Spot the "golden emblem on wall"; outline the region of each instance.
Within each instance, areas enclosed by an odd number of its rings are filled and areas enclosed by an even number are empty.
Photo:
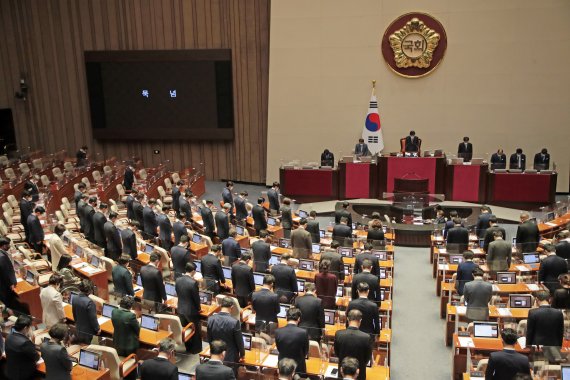
[[[431,64],[434,52],[437,47],[440,40],[440,34],[433,29],[429,28],[425,23],[418,18],[414,17],[409,21],[400,29],[392,33],[389,37],[390,45],[394,53],[394,60],[398,68],[407,68],[411,67],[424,68],[428,68]]]

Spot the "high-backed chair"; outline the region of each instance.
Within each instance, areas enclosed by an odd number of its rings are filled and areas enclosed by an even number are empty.
[[[43,168],[43,164],[42,159],[34,159],[32,162],[33,168],[38,171],[41,171]]]
[[[55,179],[59,182],[63,182],[64,178],[64,175],[59,167],[55,167],[51,169]]]
[[[126,192],[122,184],[117,184],[116,187],[119,198],[121,202],[125,202],[127,197]]]
[[[28,164],[25,162],[19,164],[20,171],[23,177],[27,177],[30,173],[30,169]]]
[[[191,321],[187,326],[182,326],[181,322],[178,316],[174,315],[166,314],[155,314],[155,317],[159,318],[160,328],[166,330],[172,331],[172,337],[176,343],[176,351],[182,352],[186,352],[185,344],[196,332],[196,327]]]
[[[71,162],[67,161],[65,162],[64,163],[64,169],[66,174],[69,175],[69,176],[74,174],[75,170],[75,168]]]
[[[73,215],[76,214],[75,210],[72,206],[72,205],[67,197],[62,197],[61,203],[67,208],[69,214]]]
[[[7,200],[10,205],[13,209],[15,213],[19,213],[19,203],[15,196],[13,194],[9,194],[11,195],[8,195]]]
[[[145,181],[146,180],[148,175],[145,168],[139,170],[139,177],[141,181]]]
[[[113,169],[109,166],[107,165],[103,167],[103,171],[105,176],[112,176],[113,172]]]
[[[41,175],[40,180],[41,183],[44,189],[44,191],[46,191],[48,190],[51,183],[48,176],[44,174],[45,175]]]
[[[404,153],[406,152],[405,146],[406,144],[406,139],[405,137],[400,139],[401,151],[399,152]],[[419,156],[421,152],[421,148],[422,140],[423,139],[415,137],[418,139],[418,150],[417,152]]]
[[[8,168],[4,170],[5,176],[9,181],[12,181],[16,179],[16,176],[14,170],[12,168]]]
[[[173,172],[171,176],[173,183],[178,183],[176,182],[180,181],[180,177],[178,173],[177,172]]]
[[[4,221],[0,219],[0,235],[7,237],[15,243],[17,243],[21,242],[25,240],[25,234],[21,233],[10,231],[8,227]]]
[[[85,349],[100,353],[102,361],[105,363],[105,367],[110,370],[110,380],[121,380],[137,369],[138,363],[136,355],[132,354],[124,358],[119,357],[115,348],[98,345],[90,345]]]
[[[162,186],[158,186],[158,192],[163,203],[170,204],[172,203],[172,196],[167,195],[163,187]]]
[[[98,183],[102,181],[102,177],[100,172],[98,170],[94,170],[96,171],[93,171],[92,175],[95,182]]]
[[[170,179],[169,178],[165,178],[164,181],[165,188],[167,193],[170,194],[171,194],[173,185]]]
[[[6,155],[2,155],[1,157],[0,155],[0,166],[4,166],[2,167],[8,166],[9,162],[9,160],[7,156]]]

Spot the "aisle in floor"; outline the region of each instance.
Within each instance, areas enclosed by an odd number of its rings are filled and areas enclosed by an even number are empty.
[[[429,248],[418,248],[396,247],[395,250],[392,334],[391,379],[397,380],[412,379],[451,379],[451,350],[444,345],[444,322],[439,315],[439,299],[435,294],[435,281],[432,277],[428,254]]]

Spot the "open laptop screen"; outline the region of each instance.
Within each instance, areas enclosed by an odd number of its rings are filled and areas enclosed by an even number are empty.
[[[353,257],[353,248],[345,247],[340,247],[339,250],[339,254],[340,252],[341,256],[350,258]]]
[[[242,337],[244,345],[244,349],[247,350],[251,350],[252,346],[252,334],[246,333],[242,333]]]
[[[165,282],[165,290],[167,295],[169,296],[176,297],[177,295],[175,288],[175,283],[171,282]]]
[[[287,314],[287,311],[290,309],[291,305],[285,304],[280,304],[280,310],[278,314],[277,315],[278,318],[286,318]]]
[[[253,275],[254,280],[254,284],[258,286],[262,286],[263,284],[264,276],[266,276],[262,273],[260,273],[254,272]]]
[[[335,321],[335,310],[324,309],[324,314],[325,324],[332,325],[334,325]]]
[[[153,252],[154,248],[154,246],[150,244],[146,244],[145,247],[145,253],[149,254]]]
[[[301,259],[299,261],[299,269],[309,271],[313,271],[315,266],[315,262],[311,260]]]
[[[235,229],[237,234],[242,236],[245,235],[245,230],[243,226],[237,225],[236,225]]]
[[[376,250],[372,250],[371,253],[378,258],[379,261],[386,261],[388,260],[387,256],[387,252],[386,251]]]
[[[290,239],[282,238],[280,238],[279,241],[279,246],[282,248],[290,248]]]
[[[210,305],[211,305],[212,301],[213,295],[211,292],[207,291],[199,291],[199,295],[200,301],[201,304]]]
[[[95,267],[99,267],[100,265],[100,260],[96,255],[92,255],[90,264],[94,266]]]
[[[498,338],[498,324],[495,322],[474,322],[474,337],[479,338]]]
[[[529,294],[510,294],[509,297],[509,307],[512,308],[530,308],[532,305],[532,296]]]
[[[100,361],[100,354],[90,351],[81,348],[80,352],[78,364],[84,367],[91,368],[89,369],[97,370],[99,369]]]
[[[299,210],[298,212],[298,216],[301,218],[306,218],[308,217],[308,213],[307,212],[303,210]]]
[[[188,373],[178,372],[178,380],[190,380],[192,379],[192,375]]]
[[[117,309],[117,306],[105,303],[103,305],[102,311],[102,315],[107,318],[111,318],[112,316],[112,311],[115,309]]]
[[[196,272],[202,273],[201,272],[201,262],[199,261],[195,261],[194,263],[196,267]]]
[[[231,279],[231,275],[232,271],[231,267],[223,266],[222,269],[224,276],[227,279]]]
[[[516,282],[516,272],[497,272],[497,279],[499,284],[515,284]]]
[[[527,264],[535,264],[540,262],[540,259],[539,254],[535,253],[526,253],[524,254],[523,255],[524,263]]]
[[[267,224],[271,226],[275,226],[276,224],[276,219],[271,217],[268,217],[267,220]]]
[[[570,365],[563,365],[561,368],[561,380],[570,380]]]
[[[312,243],[312,253],[316,254],[320,253],[321,247],[319,243]]]
[[[304,292],[305,290],[305,280],[299,279],[297,279],[298,292]]]
[[[201,244],[202,240],[202,236],[196,233],[194,233],[192,237],[192,242],[196,244]]]
[[[145,314],[143,314],[141,318],[141,328],[143,328],[154,331],[158,331],[159,319],[153,316]]]
[[[449,263],[452,264],[459,264],[463,262],[464,260],[463,256],[461,255],[449,255]]]
[[[336,297],[343,297],[344,295],[344,287],[343,285],[339,285],[337,286]]]
[[[269,260],[269,265],[275,265],[279,264],[281,256],[280,255],[272,254]]]

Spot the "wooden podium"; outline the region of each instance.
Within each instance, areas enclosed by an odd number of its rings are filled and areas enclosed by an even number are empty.
[[[394,178],[394,193],[414,193],[429,194],[429,179],[422,179]]]

